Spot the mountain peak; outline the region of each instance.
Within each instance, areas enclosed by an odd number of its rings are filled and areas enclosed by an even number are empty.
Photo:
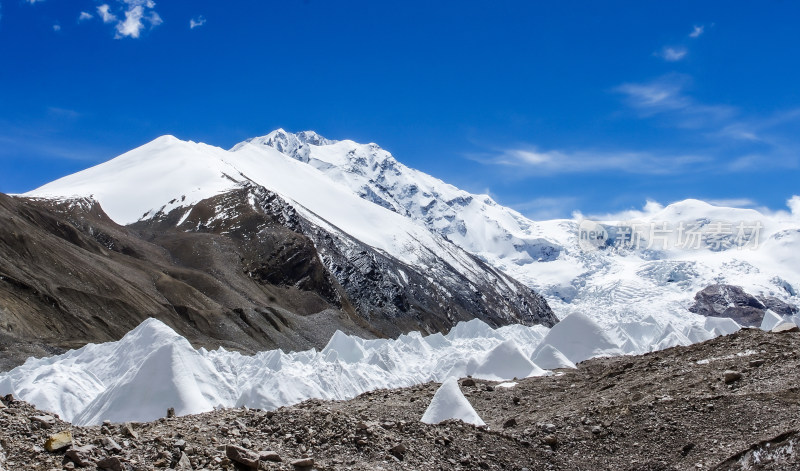
[[[238,151],[246,145],[250,145],[271,147],[282,153],[293,157],[300,161],[307,162],[309,154],[309,145],[321,146],[333,144],[337,142],[325,138],[314,131],[309,130],[296,133],[287,132],[282,127],[271,132],[266,135],[250,138],[234,146],[230,151]]]

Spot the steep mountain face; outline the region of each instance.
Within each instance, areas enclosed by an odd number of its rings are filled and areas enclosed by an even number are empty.
[[[426,272],[375,249],[342,231],[322,227],[299,214],[292,206],[265,188],[245,182],[242,187],[202,201],[187,209],[174,209],[168,213],[159,212],[153,217],[130,225],[160,245],[171,247],[170,240],[177,234],[215,234],[235,241],[244,271],[249,278],[261,282],[294,287],[317,294],[327,302],[341,308],[348,307],[356,312],[360,322],[383,335],[396,336],[410,330],[421,330],[428,333],[447,330],[458,321],[480,318],[495,326],[512,323],[553,325],[556,321],[543,298],[478,260],[473,261],[493,283],[474,281],[431,254]],[[195,247],[186,254],[171,253],[186,265],[199,263]],[[198,266],[204,271],[212,267]]]
[[[543,297],[451,243],[399,215],[364,200],[311,167],[271,149],[252,147],[233,153],[217,148],[164,137],[108,162],[49,184],[23,198],[3,197],[3,220],[0,226],[0,330],[8,364],[16,363],[27,354],[76,347],[85,343],[117,339],[148,316],[161,319],[197,345],[252,351],[278,347],[293,349],[324,345],[336,329],[366,337],[393,336],[412,330],[431,332],[447,330],[459,321],[479,318],[494,326],[513,323],[553,325],[557,321]],[[30,347],[17,348],[28,339],[36,339]]]
[[[332,180],[343,184],[361,197],[420,223],[430,230],[443,236],[469,252],[493,263],[522,265],[556,259],[564,247],[547,240],[534,222],[526,219],[518,213],[498,204],[487,195],[473,195],[417,170],[410,168],[399,162],[387,151],[374,144],[360,144],[349,140],[337,141],[326,139],[311,131],[293,134],[280,129],[265,136],[250,139],[234,146],[230,151],[237,152],[256,146],[273,148],[301,162],[307,163],[325,174]]]
[[[184,334],[195,346],[220,347],[252,352],[275,347],[299,349],[323,345],[336,329],[372,336],[378,334],[360,321],[352,308],[340,307],[337,288],[316,256],[310,240],[281,226],[266,229],[275,239],[307,247],[315,255],[299,261],[296,253],[272,254],[263,258],[268,267],[291,267],[283,280],[253,281],[243,270],[239,244],[227,237],[204,233],[147,234],[112,222],[96,202],[89,200],[51,201],[0,196],[0,368],[5,369],[21,362],[28,356],[41,356],[81,346],[88,342],[102,342],[117,339],[149,317],[158,318]],[[293,286],[291,278],[308,276],[309,281]]]
[[[270,147],[321,171],[332,180],[345,185],[362,198],[389,209],[439,234],[544,295],[561,318],[572,312],[584,312],[608,327],[642,321],[651,316],[681,327],[703,321],[689,311],[696,294],[710,286],[724,284],[736,286],[755,296],[767,297],[790,306],[800,306],[800,252],[789,248],[800,246],[800,197],[790,201],[794,211],[767,215],[754,210],[718,207],[696,200],[682,201],[663,208],[649,204],[648,210],[621,216],[623,220],[596,221],[608,237],[600,248],[583,241],[581,219],[533,221],[508,208],[500,206],[488,196],[471,194],[397,162],[391,154],[374,144],[327,140],[312,132],[293,134],[279,129],[263,137],[254,138],[231,148],[236,153],[255,147]],[[749,244],[736,244],[740,229]],[[763,309],[746,322],[758,324]],[[697,314],[710,315],[708,310],[699,309]]]

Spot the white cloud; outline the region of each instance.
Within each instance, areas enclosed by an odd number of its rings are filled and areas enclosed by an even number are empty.
[[[685,58],[688,53],[687,49],[683,47],[665,47],[660,51],[656,55],[666,61],[671,62],[676,62],[681,60]]]
[[[125,20],[118,23],[116,27],[117,31],[117,37],[126,37],[138,38],[140,35],[140,31],[145,27],[141,21],[144,14],[144,7],[137,5],[125,12]]]
[[[689,35],[689,37],[693,38],[697,38],[703,34],[704,32],[704,25],[699,25],[701,26],[694,25],[692,31]]]
[[[593,214],[586,216],[576,212],[573,216],[574,219],[590,219],[598,221],[629,221],[649,219],[664,209],[664,205],[656,201],[648,199],[642,209],[629,209],[613,213]]]
[[[126,7],[125,16],[125,20],[117,22],[116,29],[117,31],[116,38],[130,37],[131,38],[139,38],[143,29],[145,28],[145,23],[149,23],[151,28],[155,27],[163,23],[163,21],[158,13],[153,10],[155,3],[151,0],[122,0]]]
[[[800,196],[794,195],[787,201],[787,205],[791,212],[794,217],[800,218]]]
[[[543,151],[533,146],[527,145],[500,150],[493,154],[475,155],[469,157],[482,163],[512,168],[517,172],[542,175],[590,173],[608,171],[635,174],[674,174],[708,161],[705,157],[690,155],[663,155],[647,152],[601,150],[597,151],[581,150],[574,151],[556,150]]]
[[[61,30],[61,26],[59,24],[55,24],[53,25],[53,29],[55,32],[59,32]]]
[[[578,198],[574,197],[542,197],[510,206],[532,220],[539,221],[557,219],[563,218],[573,212],[578,203]]]
[[[721,207],[738,208],[754,208],[758,207],[758,203],[753,200],[749,198],[724,198],[722,199],[713,199],[706,201],[710,204]]]
[[[687,78],[683,76],[669,75],[648,83],[625,83],[615,88],[615,91],[626,95],[629,104],[633,107],[644,110],[649,110],[660,111],[684,108],[689,105],[687,98],[681,93]]]
[[[114,14],[110,13],[110,6],[107,4],[103,4],[97,7],[97,11],[104,23],[110,23],[114,22],[118,19]]]
[[[624,95],[629,106],[635,109],[644,117],[648,117],[660,114],[665,115],[672,119],[677,128],[698,129],[718,128],[733,124],[731,120],[738,114],[738,110],[732,107],[723,105],[708,105],[697,102],[685,93],[685,89],[691,81],[690,77],[679,74],[669,74],[648,83],[628,83],[618,86],[613,90]]]
[[[195,18],[190,19],[189,26],[190,24],[190,29],[194,29],[203,25],[206,23],[206,20],[202,15]]]
[[[148,19],[149,23],[150,21],[151,27],[153,27],[157,26],[163,23],[163,21],[158,13],[154,11],[153,11],[149,14]]]
[[[97,7],[97,13],[106,24],[115,23],[116,38],[139,38],[146,26],[153,28],[163,23],[162,17],[154,10],[156,5],[154,1],[150,0],[117,0],[118,10],[119,14],[124,14],[124,19],[120,19],[118,15],[112,11],[112,6],[108,4],[103,4]],[[92,18],[90,14],[82,12],[79,20]]]
[[[79,22],[89,20],[93,18],[93,15],[87,12],[83,11],[81,11],[79,16],[78,19]]]

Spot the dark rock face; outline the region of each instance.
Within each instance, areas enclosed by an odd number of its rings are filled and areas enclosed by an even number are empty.
[[[353,312],[355,322],[384,335],[395,336],[410,330],[428,332],[445,331],[461,320],[479,318],[494,326],[513,323],[554,325],[557,321],[544,298],[480,261],[474,259],[497,285],[514,286],[504,292],[488,283],[476,287],[463,275],[433,254],[430,258],[431,268],[424,273],[368,246],[342,232],[325,230],[297,214],[291,206],[266,189],[255,186],[247,186],[239,190],[204,201],[195,206],[176,229],[182,233],[205,233],[224,234],[235,241],[243,257],[242,262],[249,277],[260,282],[291,286],[318,294],[334,307]],[[157,215],[152,221],[135,224],[135,228],[154,234],[155,241],[163,234],[176,233],[175,221],[185,216],[185,210],[175,210],[170,213]],[[511,291],[517,293],[513,298],[506,293]],[[430,283],[431,276],[437,283]]]
[[[797,307],[786,303],[774,297],[754,296],[745,292],[741,287],[722,284],[717,284],[706,287],[695,295],[695,303],[688,309],[692,312],[711,317],[728,317],[733,319],[741,325],[752,326],[759,326],[767,310],[770,309],[781,315],[791,315],[798,311]]]
[[[150,316],[165,322],[198,347],[235,349],[247,353],[279,347],[290,350],[322,347],[336,330],[365,337],[391,336],[412,330],[429,332],[447,330],[459,321],[478,317],[495,326],[513,323],[553,325],[557,320],[542,297],[485,265],[487,272],[503,286],[513,286],[519,295],[511,296],[491,285],[475,286],[446,263],[434,264],[431,273],[421,273],[341,233],[331,234],[300,217],[290,205],[264,188],[248,186],[195,204],[127,227],[116,225],[94,200],[57,201],[0,196],[0,370],[11,368],[29,356],[47,356],[89,343],[116,340]]]
[[[771,310],[780,315],[792,315],[797,314],[799,310],[798,307],[784,302],[776,297],[768,296],[759,296],[758,299],[764,304],[766,308]]]

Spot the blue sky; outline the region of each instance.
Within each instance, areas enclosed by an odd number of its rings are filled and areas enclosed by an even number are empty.
[[[617,2],[579,1],[469,2],[284,1],[0,0],[0,192],[21,192],[108,159],[166,133],[224,147],[280,127],[293,131],[312,129],[329,138],[379,143],[403,162],[470,191],[488,192],[500,202],[538,218],[612,212],[643,206],[648,199],[666,203],[689,197],[778,210],[800,188],[800,3],[788,1],[719,1]]]

